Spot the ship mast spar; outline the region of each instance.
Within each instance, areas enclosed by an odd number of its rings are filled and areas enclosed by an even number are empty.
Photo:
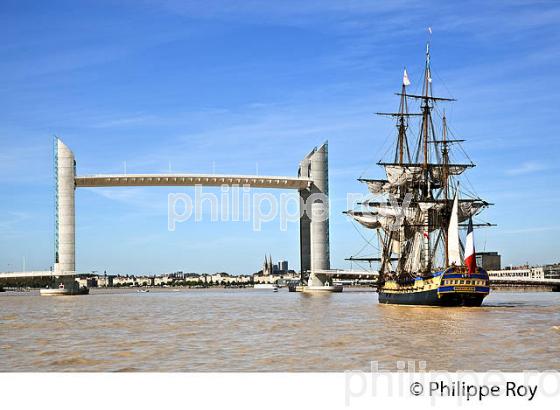
[[[429,153],[428,148],[429,130],[428,123],[430,119],[430,104],[429,97],[431,93],[430,62],[430,58],[429,41],[426,46],[426,61],[424,77],[424,98],[422,108],[423,115],[422,122],[424,152],[423,159],[424,180],[423,189],[424,197],[431,196],[430,182],[429,181],[430,178],[428,166],[429,159],[428,157]],[[429,229],[429,211],[425,209],[424,214],[423,246],[424,248],[424,268],[425,272],[429,272],[431,268],[431,255]]]
[[[423,154],[423,165],[425,172],[426,183],[428,179],[427,173],[428,171],[428,129],[428,123],[430,116],[430,107],[429,103],[430,89],[431,78],[430,77],[430,62],[429,41],[426,46],[426,61],[424,77],[424,83],[423,87],[424,89],[423,96],[425,97],[422,106],[422,111],[423,115],[422,122],[422,129],[423,145],[424,149]],[[426,184],[425,189],[428,188]]]
[[[449,157],[447,135],[447,122],[446,120],[445,109],[443,113],[442,124],[443,131],[442,142],[442,155],[443,163],[442,176],[442,180],[444,196],[445,203],[447,204],[448,200],[448,184],[449,162]],[[444,256],[445,266],[449,266],[448,234],[446,229],[442,229],[444,241]],[[441,227],[444,228],[445,225]]]

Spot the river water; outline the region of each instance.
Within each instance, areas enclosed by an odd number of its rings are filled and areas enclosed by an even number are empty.
[[[0,371],[293,371],[324,371],[369,370],[374,360],[379,369],[396,371],[399,361],[425,361],[427,370],[511,371],[560,369],[560,293],[536,292],[492,292],[481,308],[440,308],[379,305],[374,292],[345,290],[342,294],[313,295],[252,289],[158,290],[142,293],[131,290],[93,289],[90,295],[70,297],[40,297],[37,292],[0,293]]]

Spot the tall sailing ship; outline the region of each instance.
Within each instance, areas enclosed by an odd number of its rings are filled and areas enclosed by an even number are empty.
[[[448,306],[480,306],[489,292],[489,280],[487,272],[476,264],[472,218],[490,204],[474,195],[467,195],[460,184],[460,176],[475,164],[470,161],[454,162],[455,148],[461,148],[463,140],[455,139],[449,130],[444,110],[440,111],[439,105],[455,100],[450,98],[435,97],[432,93],[433,85],[430,64],[430,43],[426,47],[426,60],[421,94],[408,94],[407,87],[411,84],[405,68],[403,79],[398,112],[378,113],[396,120],[396,148],[393,156],[386,162],[382,161],[377,164],[385,170],[385,179],[357,179],[367,185],[373,197],[360,204],[360,209],[347,211],[348,215],[364,227],[377,231],[379,257],[350,257],[354,261],[366,261],[379,263],[378,289],[379,303],[394,304]],[[418,119],[419,127],[415,138],[409,136],[409,126],[414,119]],[[465,242],[461,241],[459,232],[462,227],[468,228]],[[418,112],[409,112],[409,105],[418,107]]]

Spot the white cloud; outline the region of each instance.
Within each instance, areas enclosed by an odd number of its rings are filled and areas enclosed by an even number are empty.
[[[533,161],[527,161],[520,164],[519,166],[506,170],[505,173],[510,176],[517,176],[529,174],[541,171],[547,169],[547,165],[541,162]]]
[[[516,234],[537,233],[551,231],[556,231],[560,230],[560,226],[540,226],[542,227],[523,228],[519,229],[507,230],[503,230],[497,233],[500,234]]]

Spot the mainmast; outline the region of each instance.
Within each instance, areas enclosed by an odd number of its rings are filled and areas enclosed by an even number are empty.
[[[423,166],[425,171],[426,181],[427,183],[428,177],[427,175],[428,171],[429,154],[428,145],[429,129],[428,124],[430,116],[430,108],[429,99],[431,92],[430,59],[429,41],[426,45],[426,61],[424,77],[423,90],[423,96],[422,111],[423,115],[422,122],[423,151]]]
[[[443,111],[442,126],[443,130],[442,141],[442,158],[443,162],[442,175],[442,181],[444,198],[446,205],[448,202],[448,185],[449,163],[449,156],[447,136],[447,123],[446,119],[445,110]],[[449,242],[448,233],[446,229],[442,229],[442,233],[444,238],[444,258],[445,266],[449,266],[449,253],[448,246]]]
[[[431,197],[430,178],[428,166],[429,160],[429,152],[428,148],[429,130],[428,123],[430,120],[431,110],[429,98],[431,94],[430,56],[429,41],[426,46],[426,61],[424,77],[423,92],[424,97],[422,104],[422,111],[423,115],[422,122],[423,152],[423,163],[424,183],[422,188],[424,198]],[[429,229],[430,220],[429,217],[429,209],[423,210],[423,232],[424,268],[425,272],[429,272],[431,268],[431,255]]]

